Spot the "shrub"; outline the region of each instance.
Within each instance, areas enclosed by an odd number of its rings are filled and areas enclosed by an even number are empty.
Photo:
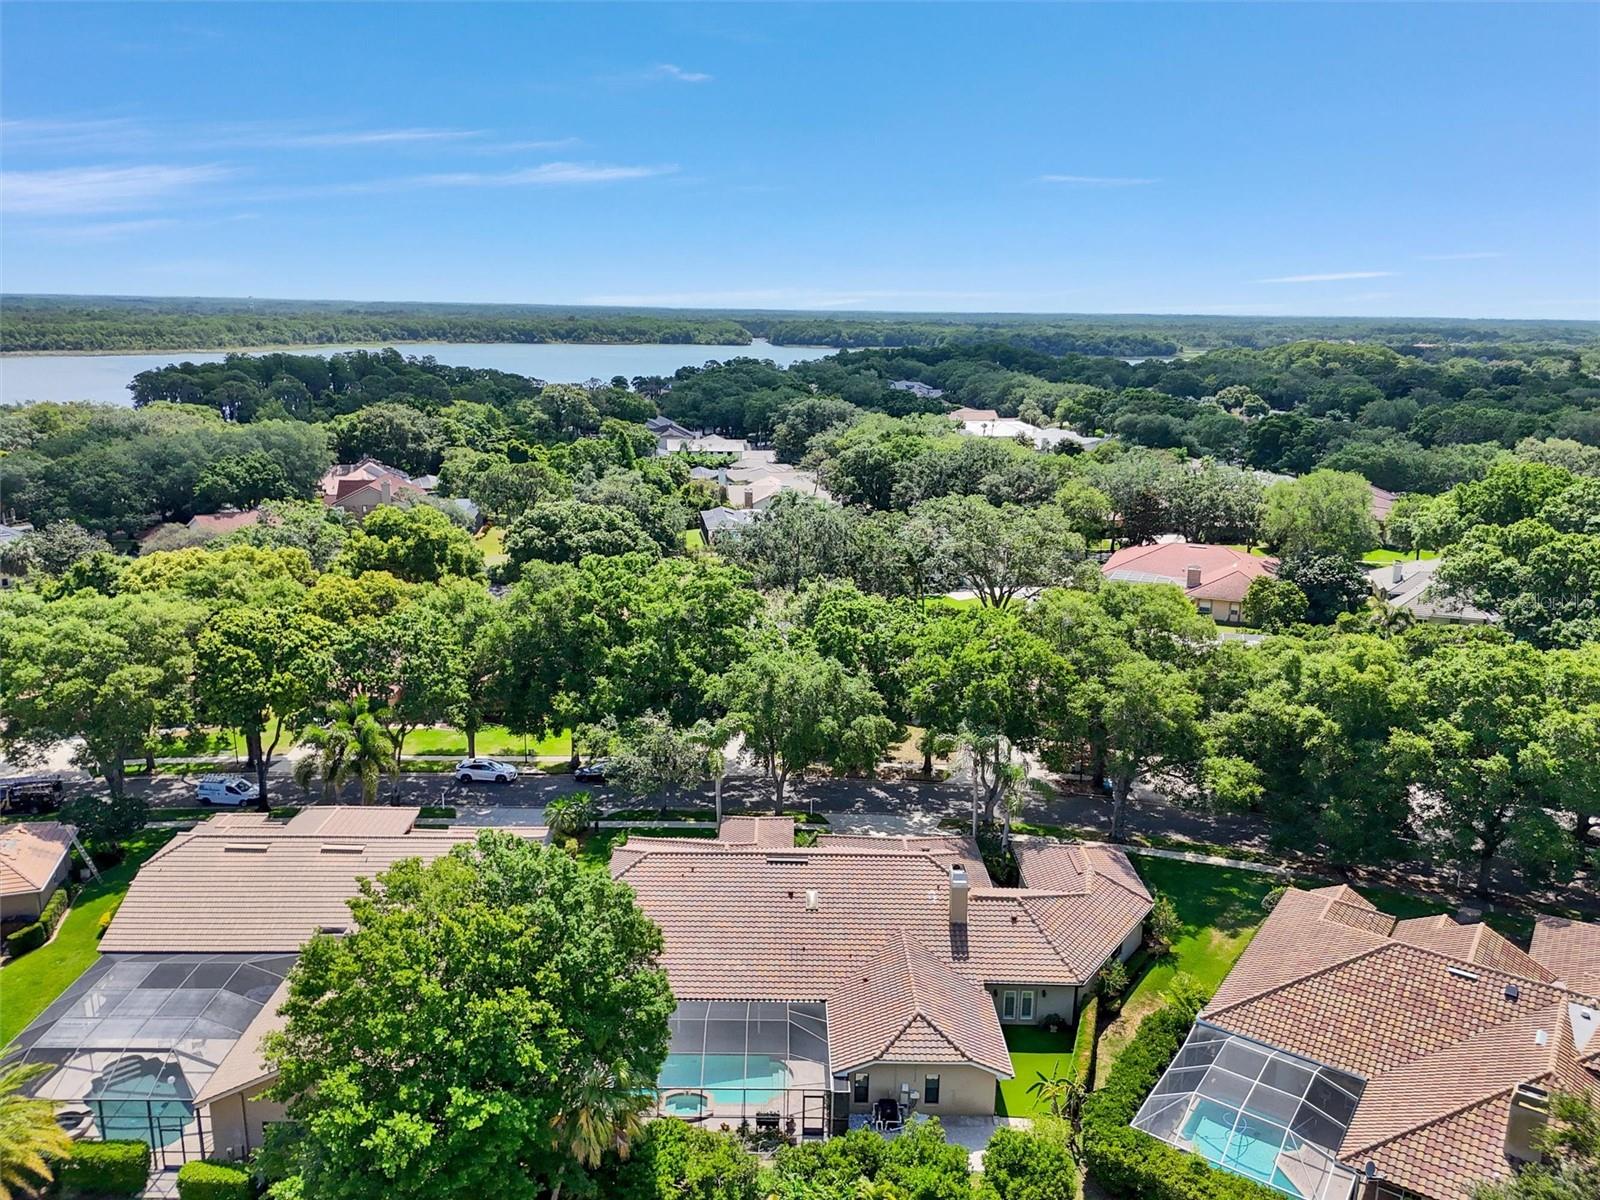
[[[1155,896],[1152,909],[1146,921],[1147,932],[1152,942],[1160,946],[1164,949],[1169,948],[1181,933],[1182,925],[1171,897],[1159,892]]]
[[[1175,1055],[1206,998],[1197,988],[1185,985],[1162,1008],[1146,1017],[1111,1069],[1102,1086],[1085,1101],[1083,1116],[1083,1159],[1090,1174],[1107,1193],[1130,1200],[1281,1200],[1281,1193],[1242,1177],[1214,1169],[1198,1156],[1180,1151],[1130,1126],[1138,1108]]]
[[[42,923],[34,922],[14,931],[6,936],[6,945],[9,953],[14,957],[27,953],[45,944],[49,936],[48,931]]]
[[[575,792],[552,801],[546,808],[545,819],[553,835],[562,838],[582,832],[590,827],[595,821],[598,811],[590,792]]]
[[[39,919],[39,923],[45,926],[48,933],[53,933],[68,909],[70,901],[68,888],[64,885],[57,888],[45,905]]]
[[[180,1200],[252,1200],[254,1188],[249,1172],[235,1165],[202,1161],[192,1161],[184,1164],[178,1172],[177,1185]]]
[[[115,914],[115,909],[103,913],[97,922],[96,939],[103,938]]]
[[[1099,1013],[1099,996],[1091,996],[1080,1011],[1074,1037],[1072,1056],[1073,1070],[1077,1081],[1086,1089],[1091,1088],[1097,1039],[1097,1025]]]
[[[80,1141],[75,1144],[71,1157],[60,1164],[56,1177],[64,1197],[96,1196],[136,1196],[142,1192],[149,1176],[150,1154],[148,1145],[142,1141]]]
[[[1047,1118],[1036,1120],[1032,1130],[1004,1127],[996,1131],[985,1149],[979,1200],[1076,1200],[1078,1193],[1076,1164],[1071,1151],[1071,1132],[1064,1122]]]
[[[1128,967],[1120,959],[1112,959],[1102,967],[1099,977],[1099,993],[1105,1000],[1107,1009],[1114,1012],[1119,1008],[1122,999],[1128,988],[1130,979]]]

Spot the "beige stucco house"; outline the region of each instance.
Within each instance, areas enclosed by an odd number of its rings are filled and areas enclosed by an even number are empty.
[[[0,919],[8,923],[36,920],[51,897],[70,872],[72,847],[76,834],[76,827],[56,822],[28,822],[9,825],[0,830]]]
[[[1107,960],[1128,957],[1139,944],[1152,897],[1120,849],[1092,844],[1036,844],[1019,849],[1022,887],[995,887],[972,840],[960,835],[879,837],[822,835],[810,848],[794,845],[794,822],[786,818],[729,818],[715,840],[636,837],[613,854],[611,868],[664,933],[663,964],[680,1005],[660,1088],[661,1111],[695,1120],[794,1119],[800,1132],[821,1132],[888,1100],[930,1115],[993,1115],[997,1080],[1013,1077],[1004,1026],[1072,1020]]]

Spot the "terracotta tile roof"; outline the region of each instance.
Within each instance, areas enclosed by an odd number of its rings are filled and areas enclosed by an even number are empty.
[[[1211,1008],[1221,1008],[1302,978],[1318,970],[1384,944],[1384,936],[1352,926],[1345,921],[1322,919],[1331,906],[1339,902],[1372,910],[1372,906],[1351,889],[1342,885],[1308,891],[1290,888],[1284,894],[1213,997]]]
[[[34,894],[47,886],[70,853],[76,830],[74,826],[53,822],[25,822],[0,828],[0,895],[10,896]]]
[[[819,837],[818,845],[827,848],[854,848],[870,850],[894,849],[927,854],[947,867],[955,862],[964,866],[971,887],[993,887],[980,851],[970,835],[949,833],[930,835],[866,835],[824,834]]]
[[[795,819],[791,817],[753,816],[731,816],[723,819],[718,831],[718,839],[729,844],[754,845],[764,847],[790,847],[794,846]]]
[[[833,1072],[844,1072],[877,1063],[971,1063],[1004,1078],[1012,1077],[1011,1061],[992,1000],[984,988],[952,970],[904,931],[891,934],[881,949],[863,963],[827,1002],[829,1063]]]
[[[1595,1085],[1583,1064],[1589,1057],[1600,1063],[1600,1015],[1587,999],[1552,983],[1554,971],[1490,929],[1440,916],[1394,922],[1351,889],[1339,886],[1308,891],[1291,888],[1286,892],[1202,1015],[1221,1028],[1357,1075],[1368,1081],[1339,1153],[1342,1160],[1359,1170],[1370,1159],[1385,1180],[1425,1196],[1456,1199],[1468,1181],[1507,1175],[1506,1132],[1513,1092],[1522,1083],[1571,1089]]]
[[[1250,583],[1256,578],[1273,574],[1277,566],[1277,559],[1256,556],[1224,546],[1184,542],[1168,542],[1125,547],[1113,553],[1101,568],[1107,579],[1135,582],[1169,582],[1184,589],[1191,599],[1241,601]],[[1187,584],[1190,567],[1200,568],[1200,584],[1192,587]]]
[[[245,510],[200,514],[192,517],[187,524],[188,529],[216,536],[220,536],[259,523],[265,515],[259,510]]]
[[[343,930],[352,921],[346,901],[357,892],[357,879],[374,876],[402,859],[416,857],[428,862],[477,837],[480,829],[463,826],[428,831],[412,827],[420,809],[333,807],[310,808],[287,823],[269,821],[264,814],[224,814],[170,841],[140,869],[99,946],[103,952],[187,951],[295,951],[318,930]],[[508,827],[507,831],[544,840],[545,829]]]
[[[1098,843],[1050,843],[1017,841],[1013,847],[1023,885],[1027,888],[1076,895],[1086,894],[1101,882],[1109,882],[1148,902],[1153,899],[1124,852]]]
[[[1492,968],[1544,982],[1551,982],[1557,977],[1527,953],[1481,921],[1463,922],[1444,914],[1396,922],[1392,937],[1406,943],[1436,950],[1465,962]]]
[[[1085,983],[1141,922],[1150,901],[1097,873],[1095,886],[1083,895],[971,886],[966,927],[950,924],[950,862],[948,853],[900,844],[837,845],[824,838],[813,848],[769,849],[707,841],[634,838],[612,862],[612,874],[633,886],[643,908],[662,928],[666,942],[662,963],[679,998],[828,1000],[878,952],[890,931],[904,932],[956,972],[977,983],[1023,982],[1066,985]]]
[[[1554,917],[1539,918],[1533,933],[1530,954],[1550,971],[1553,977],[1564,980],[1569,987],[1600,999],[1600,923],[1584,922]]]

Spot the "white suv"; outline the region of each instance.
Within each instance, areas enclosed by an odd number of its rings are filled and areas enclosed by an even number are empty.
[[[207,775],[200,778],[197,785],[197,797],[202,805],[214,805],[241,806],[258,800],[259,792],[256,784],[244,777],[233,775]]]
[[[497,760],[482,758],[461,760],[453,771],[458,783],[485,782],[508,783],[518,778],[518,770],[514,765]]]

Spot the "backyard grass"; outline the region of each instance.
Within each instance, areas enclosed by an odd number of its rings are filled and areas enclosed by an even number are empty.
[[[1036,1098],[1027,1091],[1041,1073],[1048,1078],[1072,1073],[1073,1031],[1069,1028],[1054,1035],[1041,1026],[1019,1025],[1003,1025],[1002,1030],[1012,1060],[1014,1079],[997,1081],[996,1116],[1030,1117],[1042,1114]]]
[[[29,1023],[72,984],[98,957],[99,918],[118,904],[141,865],[174,835],[174,830],[146,830],[126,843],[127,855],[121,863],[102,873],[100,880],[86,885],[79,893],[52,942],[0,967],[0,990],[5,998],[0,1007],[0,1047],[9,1044]]]
[[[477,733],[476,750],[479,755],[515,757],[532,756],[571,756],[571,731],[562,731],[542,739],[512,732],[501,726],[486,726]],[[465,756],[467,751],[465,734],[451,728],[427,728],[413,731],[407,736],[404,749],[406,755],[449,754]]]
[[[697,529],[690,529],[683,532],[683,541],[686,549],[692,552],[706,550],[706,543],[702,532]]]
[[[627,830],[592,830],[579,836],[577,860],[583,866],[597,870],[607,870],[612,851],[618,846],[626,843],[630,835],[668,837],[688,837],[713,838],[717,835],[713,830],[682,829],[668,826]]]
[[[1382,565],[1401,560],[1411,561],[1416,559],[1427,560],[1435,559],[1439,556],[1437,551],[1429,550],[1423,550],[1419,556],[1414,552],[1385,549],[1380,548],[1369,551],[1362,556],[1362,562],[1371,565]]]
[[[484,556],[486,566],[494,566],[506,561],[508,557],[505,551],[503,530],[494,526],[485,526],[474,538]]]
[[[1208,992],[1218,987],[1267,914],[1260,903],[1270,890],[1284,882],[1274,876],[1245,869],[1136,856],[1133,864],[1153,892],[1159,891],[1173,899],[1183,930],[1167,956],[1155,961],[1131,986],[1119,1016],[1102,1031],[1097,1054],[1095,1079],[1106,1079],[1110,1066],[1145,1016],[1159,1007],[1161,995],[1180,971],[1190,976]]]

